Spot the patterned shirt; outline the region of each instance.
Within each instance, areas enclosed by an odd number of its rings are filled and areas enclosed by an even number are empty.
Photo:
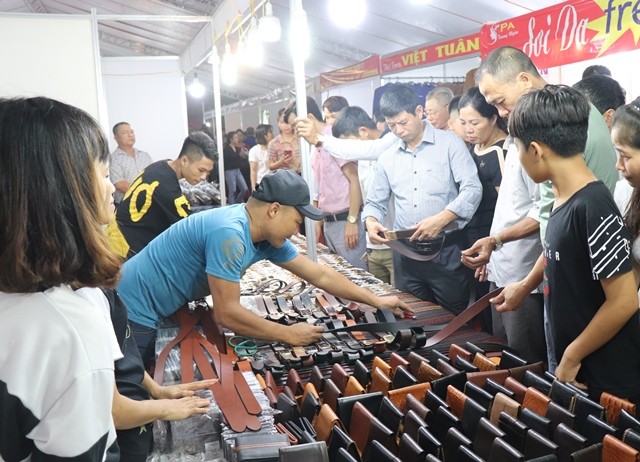
[[[118,147],[110,156],[110,180],[114,185],[122,180],[127,181],[130,185],[140,172],[153,162],[151,156],[146,152],[134,148],[134,158],[129,155]],[[116,190],[114,196],[114,201],[117,203],[121,202],[124,195],[122,191]]]
[[[284,151],[292,151],[293,156],[288,165],[281,168],[285,169],[289,169],[299,174],[301,170],[301,162],[299,142],[295,137],[292,142],[284,141],[281,135],[277,135],[268,145],[269,159],[270,163],[278,162],[284,155]]]

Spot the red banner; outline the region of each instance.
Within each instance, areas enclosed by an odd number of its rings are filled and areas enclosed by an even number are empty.
[[[596,58],[605,55],[636,49],[640,38],[640,0],[570,0],[563,3],[505,21],[483,26],[481,30],[481,57],[485,56],[494,49],[504,46],[511,46],[523,50],[532,60],[538,68],[547,68]]]
[[[436,44],[422,47],[382,58],[381,63],[382,74],[410,69],[468,55],[479,52],[480,46],[480,41],[479,34],[477,33],[468,36]]]
[[[320,82],[321,90],[338,85],[375,76],[380,74],[380,56],[376,54],[359,63],[337,70],[320,74]]]

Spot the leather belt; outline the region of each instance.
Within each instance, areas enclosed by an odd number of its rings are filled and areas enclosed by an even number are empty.
[[[345,221],[349,215],[349,210],[346,210],[346,211],[335,214],[326,214],[325,212],[324,221],[329,222]]]
[[[454,221],[446,225],[438,236],[433,238],[421,241],[415,241],[411,244],[414,245],[416,250],[412,249],[410,246],[399,241],[401,239],[409,239],[415,232],[417,228],[405,230],[395,230],[387,231],[380,235],[388,239],[387,245],[392,249],[401,254],[411,259],[419,261],[430,261],[436,258],[440,253],[444,245],[447,235],[458,230],[458,224]],[[422,246],[422,253],[417,250]]]

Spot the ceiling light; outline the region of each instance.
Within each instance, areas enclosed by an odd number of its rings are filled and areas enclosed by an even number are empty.
[[[194,98],[201,98],[205,95],[206,90],[205,86],[200,82],[196,74],[194,74],[194,78],[188,89],[190,95]]]
[[[294,6],[291,15],[291,26],[289,39],[292,53],[295,56],[302,56],[305,61],[308,57],[309,53],[309,34],[306,13],[302,6],[302,0],[295,0]]]
[[[365,0],[331,0],[328,2],[329,14],[335,24],[342,28],[353,28],[362,22],[366,13],[366,5]]]
[[[227,85],[234,85],[237,81],[238,75],[236,65],[235,58],[231,51],[228,41],[225,45],[225,52],[222,59],[220,70],[221,78],[223,82]]]
[[[260,67],[263,62],[263,47],[259,32],[257,21],[255,17],[252,16],[249,30],[247,35],[245,53],[246,51],[245,60],[246,64],[252,67]]]
[[[271,2],[267,1],[265,5],[265,10],[264,14],[260,19],[258,23],[258,27],[261,40],[264,42],[276,42],[280,40],[281,36],[281,28],[280,21],[277,17],[273,15],[273,8]]]

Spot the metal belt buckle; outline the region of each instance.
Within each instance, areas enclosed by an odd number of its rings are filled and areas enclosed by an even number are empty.
[[[385,237],[390,240],[396,240],[398,239],[396,231],[389,230],[384,233]]]

